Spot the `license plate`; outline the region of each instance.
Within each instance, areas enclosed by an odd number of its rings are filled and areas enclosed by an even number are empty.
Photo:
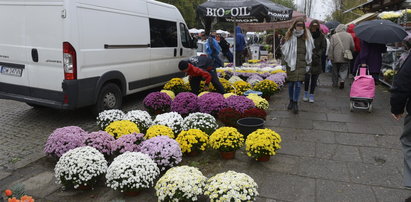
[[[20,77],[22,76],[23,68],[17,67],[13,67],[0,65],[1,74],[6,75]]]

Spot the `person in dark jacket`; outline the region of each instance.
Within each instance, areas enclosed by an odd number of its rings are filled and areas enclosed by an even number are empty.
[[[361,41],[361,50],[358,55],[356,59],[353,71],[354,75],[357,70],[359,66],[368,66],[370,74],[372,75],[376,83],[376,85],[381,71],[382,61],[382,56],[381,54],[386,52],[387,50],[386,45],[384,44],[369,43],[362,40]]]
[[[294,113],[298,113],[298,103],[301,86],[305,78],[305,74],[309,71],[312,60],[312,51],[314,47],[314,42],[309,30],[305,27],[304,18],[297,18],[287,32],[285,36],[285,41],[281,48],[283,54],[283,58],[286,63],[287,77],[289,92],[290,104],[289,102],[288,109],[290,110],[292,109]]]
[[[200,82],[205,79],[205,90],[208,91],[210,81],[220,94],[224,94],[225,90],[220,81],[216,72],[215,67],[213,67],[213,63],[212,59],[211,59],[206,56],[197,56],[191,58],[187,61],[188,60],[181,60],[179,63],[178,68],[189,76],[190,86],[194,94],[198,94],[200,87]]]
[[[314,40],[314,43],[315,47],[312,52],[312,61],[310,71],[305,74],[304,89],[304,94],[303,101],[313,103],[314,101],[314,93],[320,73],[322,72],[322,56],[325,51],[326,51],[327,43],[325,38],[323,34],[321,33],[320,28],[320,24],[317,20],[313,20],[310,24],[309,29],[310,27],[311,34]]]
[[[238,25],[236,28],[236,45],[235,50],[236,54],[235,58],[237,67],[238,66],[242,66],[242,64],[244,61],[244,57],[246,49],[246,42],[243,34],[242,33],[241,29]]]
[[[219,44],[222,50],[223,55],[227,58],[227,59],[231,64],[233,61],[233,56],[229,48],[230,48],[230,44],[226,41],[224,37],[220,35],[220,37]]]
[[[407,187],[411,187],[411,56],[408,56],[406,60],[394,78],[393,86],[391,90],[391,99],[390,97],[391,112],[393,116],[396,120],[400,120],[404,113],[405,108],[407,112],[404,122],[404,129],[402,134],[400,138],[402,145],[404,157],[404,185]]]

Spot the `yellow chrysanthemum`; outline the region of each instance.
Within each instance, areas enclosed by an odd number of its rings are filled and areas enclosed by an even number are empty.
[[[207,91],[203,91],[205,92],[201,92],[198,96],[198,97],[202,97],[201,96],[211,92]]]
[[[119,121],[115,121],[109,124],[105,129],[105,131],[111,135],[116,139],[117,139],[124,135],[135,133],[140,133],[139,129],[136,124],[128,120],[123,120]]]
[[[263,80],[255,84],[255,85],[253,89],[257,91],[259,91],[263,93],[263,96],[270,96],[274,94],[278,89],[278,85],[273,81],[269,80]]]
[[[248,135],[246,142],[246,147],[247,155],[256,159],[260,158],[261,156],[268,155],[275,155],[277,150],[281,148],[280,144],[282,140],[280,135],[274,131],[270,129],[259,129]]]
[[[218,129],[210,136],[209,141],[209,145],[210,143],[211,147],[217,150],[224,151],[234,151],[240,148],[244,143],[244,138],[242,134],[238,132],[239,131],[235,128],[231,127],[222,127]]]
[[[187,131],[183,131],[177,136],[176,140],[180,145],[181,149],[183,153],[188,153],[194,150],[203,151],[205,150],[208,143],[208,135],[204,132],[198,129],[191,129]]]
[[[265,99],[261,97],[256,94],[250,94],[246,97],[250,99],[254,102],[254,103],[256,107],[257,108],[261,109],[266,110],[269,108],[269,102]]]
[[[172,129],[166,126],[160,125],[153,125],[155,126],[151,126],[147,131],[145,137],[147,139],[149,139],[153,137],[160,136],[167,136],[171,138],[174,138],[174,133]]]
[[[230,92],[237,94],[238,95],[243,95],[246,91],[251,89],[253,87],[250,84],[244,81],[236,81],[233,85],[234,89]]]
[[[173,91],[167,90],[162,90],[159,92],[163,92],[166,93],[173,101],[175,97],[175,93]]]
[[[184,83],[183,79],[179,78],[174,78],[172,79],[164,85],[164,90],[168,90],[172,91],[176,94],[179,94],[177,93],[188,91],[187,89],[187,85]]]

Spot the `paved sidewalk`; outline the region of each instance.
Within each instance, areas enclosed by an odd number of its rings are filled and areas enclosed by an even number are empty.
[[[238,151],[235,160],[225,161],[219,159],[216,152],[210,151],[200,157],[190,158],[185,158],[183,164],[198,166],[208,177],[220,172],[231,170],[247,173],[255,179],[259,186],[260,198],[257,200],[270,202],[277,201],[328,202],[333,201],[350,202],[354,201],[365,202],[383,201],[390,202],[402,201],[411,195],[411,191],[402,188],[402,154],[399,139],[402,129],[402,121],[396,121],[391,118],[389,107],[389,93],[386,87],[378,86],[374,106],[374,111],[370,113],[363,111],[349,112],[349,88],[347,84],[344,90],[331,88],[331,79],[329,74],[323,74],[320,78],[320,85],[317,89],[315,103],[300,103],[300,113],[296,115],[285,109],[288,102],[287,87],[273,97],[270,103],[269,116],[265,126],[277,131],[283,138],[282,149],[268,162],[260,163],[248,158],[243,151]],[[124,199],[128,201],[157,201],[153,188],[146,191],[141,195],[131,198],[126,198],[119,193],[104,187],[103,183],[96,189],[90,192],[63,190],[54,183],[53,171],[54,163],[45,157],[25,167],[17,170],[7,177],[0,180],[0,188],[16,182],[21,182],[26,185],[27,193],[33,195],[41,201],[111,201],[115,199]],[[94,121],[89,118],[84,118],[87,123]]]

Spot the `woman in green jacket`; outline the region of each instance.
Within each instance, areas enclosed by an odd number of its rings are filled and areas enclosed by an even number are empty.
[[[287,65],[287,77],[289,92],[290,104],[289,102],[288,109],[290,110],[292,109],[294,113],[298,113],[298,102],[302,83],[305,79],[305,74],[309,71],[312,60],[312,51],[314,47],[314,42],[309,30],[305,29],[305,23],[303,18],[297,18],[287,32],[285,36],[285,41],[281,49],[284,57],[283,58]]]

